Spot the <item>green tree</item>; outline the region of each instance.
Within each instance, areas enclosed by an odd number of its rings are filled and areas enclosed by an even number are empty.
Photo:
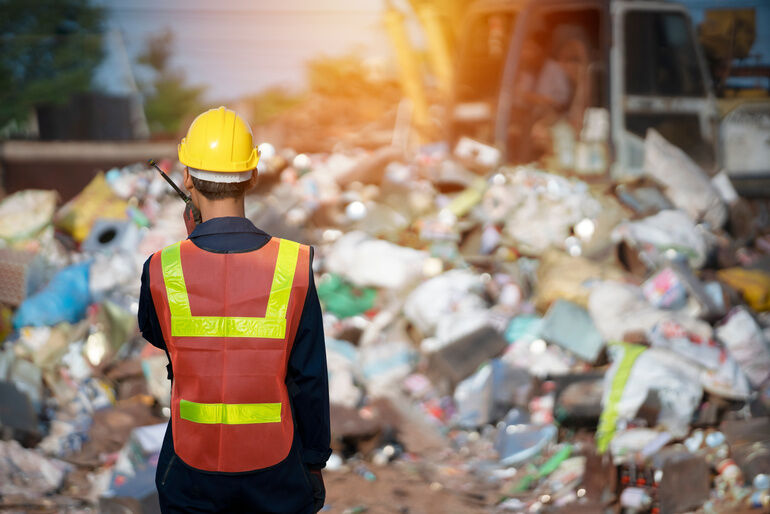
[[[149,67],[155,72],[152,82],[140,84],[145,100],[145,111],[150,131],[156,134],[175,134],[179,132],[182,121],[201,110],[202,106],[202,96],[206,88],[202,86],[191,86],[186,84],[186,77],[182,71],[172,68],[170,64],[173,44],[173,34],[168,30],[148,40],[145,50],[138,58],[139,63]]]
[[[89,0],[0,0],[0,128],[11,122],[24,122],[33,108],[37,105],[48,103],[65,103],[73,94],[89,90],[93,72],[103,57],[102,43],[104,10],[91,4]]]
[[[269,122],[284,113],[301,104],[305,99],[305,95],[289,92],[281,87],[270,87],[242,100],[247,104],[250,115],[249,120],[256,125],[261,125]]]
[[[379,85],[370,80],[366,69],[360,56],[352,54],[338,56],[321,56],[310,59],[306,64],[306,70],[309,87],[312,92],[332,96],[350,97],[351,96],[377,94]]]

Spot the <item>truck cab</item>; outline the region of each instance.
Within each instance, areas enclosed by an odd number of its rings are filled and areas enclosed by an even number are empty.
[[[548,129],[560,121],[572,126],[574,133],[580,133],[587,108],[595,108],[606,113],[608,161],[612,163],[611,174],[617,180],[632,179],[642,174],[645,135],[651,127],[686,152],[706,170],[713,171],[718,165],[717,145],[718,113],[706,66],[687,11],[682,5],[663,1],[620,0],[479,0],[467,9],[458,39],[455,80],[450,111],[450,138],[467,136],[497,147],[508,163],[521,163],[533,160],[546,144]]]

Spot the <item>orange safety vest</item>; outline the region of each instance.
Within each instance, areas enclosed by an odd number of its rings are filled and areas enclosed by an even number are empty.
[[[277,464],[288,456],[293,440],[294,425],[286,382],[286,369],[307,293],[310,269],[309,246],[274,237],[258,250],[241,253],[215,253],[200,249],[188,239],[153,254],[150,263],[150,289],[174,373],[171,398],[172,432],[175,452],[184,463],[201,470],[216,472],[241,472],[261,469]]]

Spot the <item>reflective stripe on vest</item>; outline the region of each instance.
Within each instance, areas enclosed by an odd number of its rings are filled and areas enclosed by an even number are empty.
[[[286,381],[288,364],[297,334],[312,275],[310,246],[272,237],[261,247],[250,251],[224,254],[205,250],[186,240],[157,252],[151,257],[149,267],[150,289],[174,373],[170,403],[174,450],[179,459],[192,468],[212,473],[240,473],[269,468],[291,456],[295,427]]]
[[[179,242],[165,248],[161,254],[162,271],[169,304],[170,315],[171,335],[175,337],[240,337],[274,339],[281,339],[285,337],[286,317],[299,251],[299,243],[281,239],[267,306],[265,317],[232,317],[196,316],[192,315],[181,263]]]
[[[198,403],[180,399],[179,411],[181,418],[195,423],[214,424],[230,424],[281,423],[281,403],[233,404],[211,403]]]

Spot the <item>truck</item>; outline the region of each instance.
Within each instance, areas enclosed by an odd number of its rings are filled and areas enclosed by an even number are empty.
[[[533,40],[547,59],[558,66],[571,84],[569,105],[563,106],[559,116],[579,132],[584,122],[584,114],[592,110],[605,113],[607,132],[606,158],[613,178],[619,180],[634,179],[642,174],[644,162],[644,140],[649,129],[655,129],[670,142],[682,149],[704,169],[714,173],[721,165],[719,146],[719,114],[708,69],[687,9],[673,2],[654,0],[489,0],[441,2],[441,9],[429,1],[413,0],[412,4],[424,25],[432,19],[425,13],[431,9],[441,14],[444,42],[434,42],[436,30],[426,30],[429,54],[447,53],[452,64],[451,73],[433,73],[440,77],[449,75],[445,130],[452,145],[464,136],[497,148],[506,163],[526,162],[532,154],[521,150],[536,138],[538,121],[525,120],[529,111],[537,111],[535,105],[522,100],[517,87],[530,73]],[[430,63],[440,63],[446,59],[432,57]]]

